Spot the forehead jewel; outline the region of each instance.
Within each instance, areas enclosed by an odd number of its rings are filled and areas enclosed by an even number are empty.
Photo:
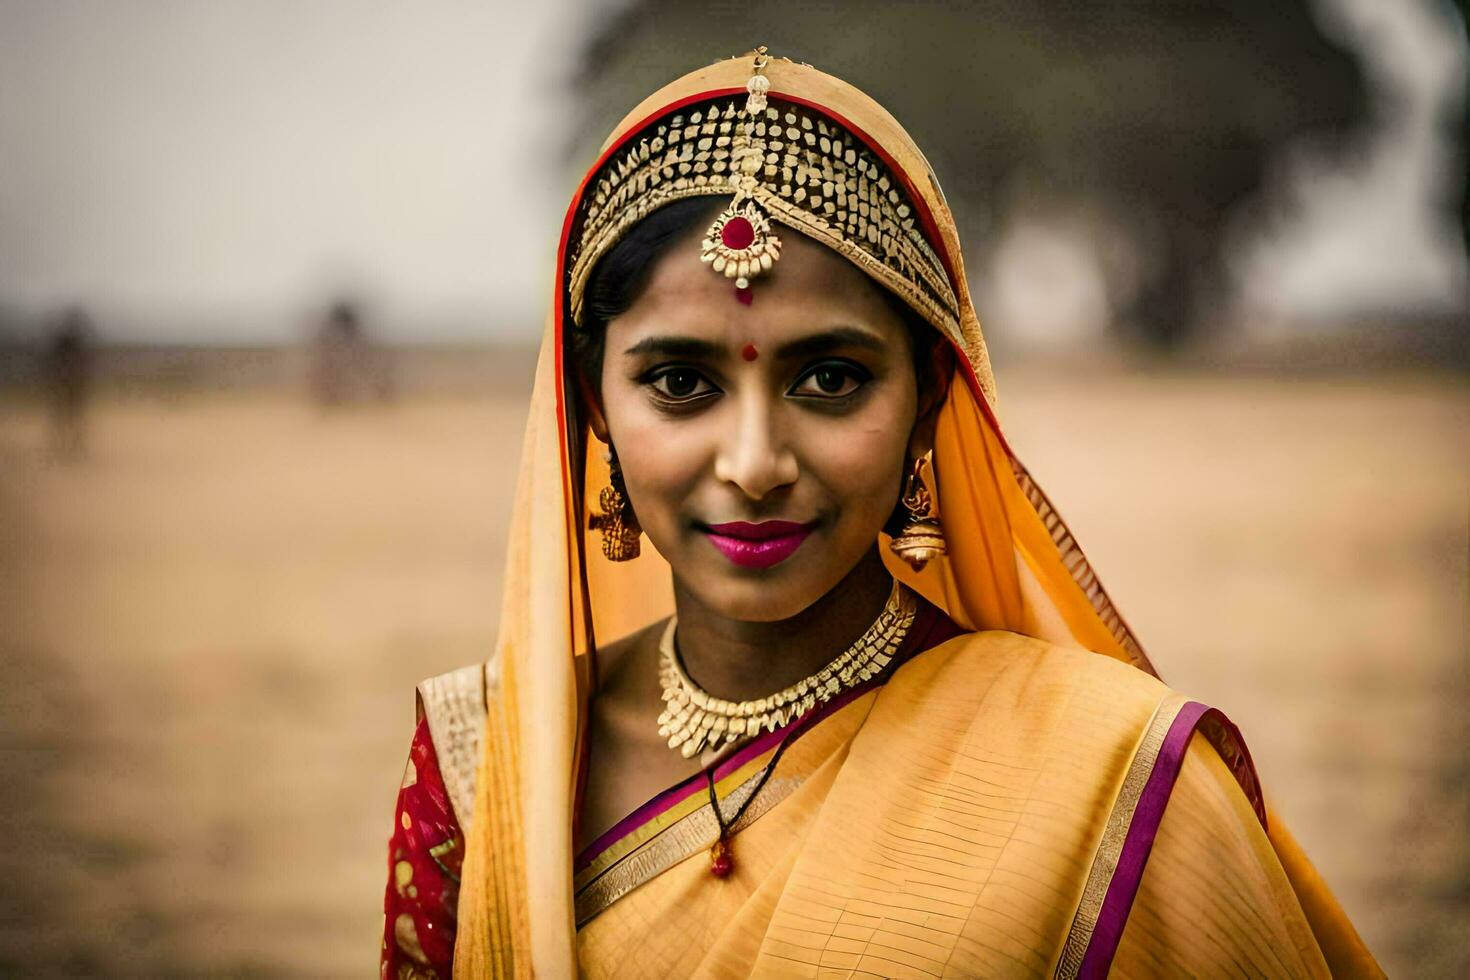
[[[740,117],[736,120],[728,157],[728,176],[735,189],[731,202],[709,228],[701,245],[701,261],[710,265],[712,270],[734,280],[738,289],[747,289],[751,279],[770,269],[780,256],[781,241],[771,232],[770,216],[754,199],[760,183],[758,176],[766,165],[766,141],[754,139],[756,121],[766,112],[770,81],[763,73],[769,59],[763,46],[758,49],[747,85],[747,96]]]

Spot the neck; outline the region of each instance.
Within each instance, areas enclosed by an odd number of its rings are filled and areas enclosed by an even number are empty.
[[[675,598],[678,617],[677,644],[685,669],[697,684],[712,695],[736,702],[767,696],[817,672],[860,638],[882,611],[892,589],[892,577],[885,567],[875,545],[837,585],[795,617],[771,622],[752,622],[729,619],[711,610],[675,581]]]

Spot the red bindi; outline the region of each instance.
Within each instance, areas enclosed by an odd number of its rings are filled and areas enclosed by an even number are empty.
[[[753,299],[753,293],[749,286],[735,288],[735,294],[737,301],[744,305],[751,306]]]
[[[747,362],[752,362],[756,360],[758,356],[758,351],[753,343],[748,343],[741,349],[741,357]]]

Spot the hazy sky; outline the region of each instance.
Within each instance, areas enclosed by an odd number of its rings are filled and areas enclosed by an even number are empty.
[[[300,308],[335,287],[361,288],[387,316],[411,310],[428,321],[486,312],[513,323],[539,308],[563,194],[558,126],[570,0],[513,3],[354,0],[0,0],[0,303],[50,305],[77,296],[136,320],[135,330],[165,316],[162,330],[203,329],[289,336]]]
[[[373,0],[0,0],[0,306],[35,312],[78,298],[94,308],[110,336],[144,340],[274,340],[298,336],[306,312],[336,289],[355,289],[368,299],[378,322],[400,337],[488,336],[537,329],[548,296],[551,254],[571,180],[562,158],[566,70],[594,4],[587,0],[390,2]],[[1424,217],[1425,175],[1434,154],[1427,115],[1464,74],[1464,51],[1444,42],[1443,27],[1410,15],[1421,0],[1330,0],[1344,11],[1343,30],[1373,39],[1378,76],[1410,93],[1417,108],[1380,155],[1352,175],[1307,174],[1299,193],[1309,223],[1280,229],[1276,241],[1246,264],[1254,301],[1290,312],[1332,301],[1356,304],[1464,294],[1464,261]]]

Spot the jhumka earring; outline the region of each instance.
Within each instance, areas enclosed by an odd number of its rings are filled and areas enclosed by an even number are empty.
[[[603,555],[610,561],[621,562],[637,558],[641,550],[641,528],[631,507],[616,456],[609,451],[608,456],[610,483],[599,493],[599,504],[603,513],[591,515],[588,529],[600,531]]]
[[[900,534],[893,538],[890,544],[891,551],[918,572],[931,560],[943,556],[948,552],[938,517],[934,514],[932,497],[922,478],[922,471],[927,457],[917,457],[914,462],[902,502],[909,513],[909,522]]]

